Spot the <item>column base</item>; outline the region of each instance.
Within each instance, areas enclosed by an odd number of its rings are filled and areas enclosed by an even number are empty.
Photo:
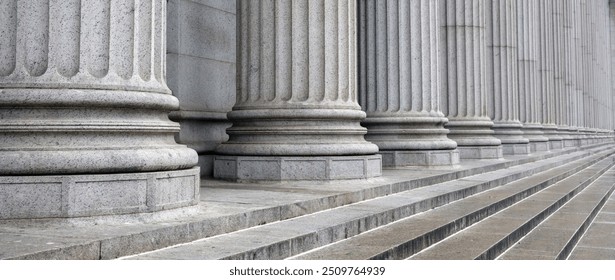
[[[563,142],[564,147],[568,148],[569,147],[577,147],[579,146],[579,142],[578,139],[564,139]]]
[[[556,140],[551,140],[549,141],[550,149],[552,150],[563,149],[564,147],[563,140],[559,139],[554,139]]]
[[[460,152],[459,153],[461,159],[499,159],[503,158],[503,151],[502,146],[460,146],[456,149]]]
[[[526,155],[530,153],[529,139],[525,138],[523,133],[521,129],[523,127],[521,123],[517,121],[494,121],[494,125],[492,128],[494,132],[495,137],[501,140],[504,155],[517,155],[524,154]]]
[[[200,174],[199,166],[184,170],[136,173],[67,175],[47,176],[4,176],[0,178],[0,219],[37,218],[64,218],[152,212],[195,205],[199,202]]]
[[[538,123],[524,123],[523,125],[522,132],[524,133],[524,137],[528,139],[530,147],[530,152],[540,152],[549,151],[549,138],[544,135],[543,130],[543,126]]]
[[[530,143],[524,143],[510,144],[504,143],[502,144],[503,154],[506,155],[526,155],[531,153]]]
[[[450,166],[459,164],[460,160],[459,152],[455,149],[453,150],[429,150],[423,151],[419,150],[411,151],[406,150],[396,151],[380,151],[378,154],[382,155],[382,161],[383,167],[392,167],[415,166]]]
[[[533,152],[539,152],[548,151],[550,150],[548,141],[544,141],[540,142],[530,142],[530,151]]]
[[[270,156],[234,156],[220,155],[214,157],[214,177],[220,179],[236,181],[274,181],[297,180],[329,180],[362,179],[377,177],[382,175],[382,157],[378,155],[354,156],[288,156],[284,157]]]

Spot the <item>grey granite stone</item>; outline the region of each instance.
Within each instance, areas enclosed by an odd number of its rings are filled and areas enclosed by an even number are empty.
[[[165,81],[166,55],[166,0],[136,2],[95,2],[82,6],[79,1],[3,3],[2,12],[14,13],[9,18],[2,16],[5,28],[1,33],[2,49],[10,52],[0,56],[0,65],[15,65],[0,74],[0,183],[3,203],[0,219],[16,218],[67,217],[140,212],[196,204],[199,183],[192,168],[197,162],[197,154],[192,150],[174,141],[174,134],[179,131],[179,125],[169,120],[168,113],[179,108],[177,98],[171,95]],[[186,189],[193,194],[188,198],[173,198],[168,201],[152,201],[146,196],[163,194],[162,185],[168,185],[183,194]],[[188,181],[162,182],[148,182],[160,176],[177,177],[182,174],[193,177]],[[12,36],[15,49],[5,45],[6,39]],[[24,49],[28,54],[18,54]]]
[[[362,123],[369,130],[365,139],[379,146],[385,166],[431,166],[454,165],[458,163],[456,143],[447,137],[448,130],[444,129],[444,124],[448,121],[440,110],[438,86],[441,78],[438,71],[438,56],[441,51],[441,44],[438,40],[439,9],[432,1],[420,1],[414,4],[407,1],[389,3],[366,1],[358,1],[359,33],[358,51],[360,55],[358,87],[359,102],[368,115]],[[404,12],[395,13],[391,10],[399,10]]]
[[[342,3],[327,2],[322,5],[313,5],[306,2],[294,3],[277,1],[260,1],[238,1],[237,68],[237,99],[232,111],[227,114],[233,125],[227,131],[230,138],[215,149],[222,164],[214,164],[214,177],[239,180],[275,180],[364,178],[379,176],[380,172],[368,159],[380,161],[380,157],[373,157],[379,147],[363,139],[367,130],[359,125],[365,115],[357,102],[355,68],[357,64],[355,46],[356,19],[354,11],[356,7],[354,1]],[[340,23],[330,26],[333,21]],[[306,11],[298,14],[294,11]]]
[[[199,167],[186,170],[115,174],[68,175],[44,176],[3,176],[0,183],[0,219],[34,218],[72,217],[148,212],[194,205],[199,201]]]
[[[382,158],[378,155],[371,156],[356,156],[320,157],[316,158],[308,157],[259,157],[237,156],[215,156],[214,163],[214,177],[222,179],[244,181],[308,180],[333,180],[362,179],[381,176],[382,172],[381,165]]]

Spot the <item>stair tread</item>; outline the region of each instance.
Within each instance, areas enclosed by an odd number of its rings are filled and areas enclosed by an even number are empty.
[[[537,183],[547,180],[561,173],[568,168],[573,168],[572,164],[561,166],[508,184],[504,186],[484,192],[427,212],[415,215],[377,229],[331,245],[293,258],[298,259],[365,259],[370,258],[383,251],[375,251],[382,248],[373,247],[373,251],[364,250],[360,252],[355,252],[351,255],[343,252],[353,251],[353,248],[364,247],[362,244],[372,244],[379,239],[385,240],[389,244],[387,249],[391,249],[396,244],[400,244],[409,240],[414,240],[436,229],[444,226],[471,213],[488,205],[494,201],[505,198],[519,191],[530,188],[528,185],[530,181]],[[415,227],[421,230],[410,230]]]
[[[484,257],[487,252],[502,242],[507,242],[507,238],[510,236],[515,239],[516,230],[523,226],[532,225],[534,219],[539,217],[545,213],[559,201],[566,198],[572,192],[583,182],[589,180],[585,169],[518,203],[499,212],[488,218],[476,225],[466,229],[451,237],[435,245],[412,257],[411,259],[438,259],[442,257],[443,253],[468,240],[473,235],[484,232],[488,232],[502,223],[507,223],[513,230],[500,233],[499,239],[493,240],[480,240],[471,244],[477,249],[472,252],[468,251],[464,256],[456,256],[460,259],[472,259]],[[581,214],[569,216],[572,221],[575,218],[582,223],[588,217]],[[611,159],[606,159],[594,165],[595,166],[609,167],[611,164]],[[553,226],[557,226],[563,223],[558,220],[553,220],[549,223]],[[535,245],[522,248],[529,250],[535,248],[537,244],[531,243]],[[526,211],[527,207],[534,211]],[[573,235],[575,230],[569,230]],[[594,172],[599,172],[599,170],[594,169]],[[558,235],[553,237],[554,241],[556,238]],[[551,250],[546,247],[545,250]],[[502,218],[503,220],[494,218]]]
[[[569,256],[569,259],[576,260],[611,260],[615,259],[615,193],[613,193],[607,201],[585,233]]]
[[[560,258],[568,255],[566,252],[562,252],[566,246],[573,245],[577,242],[574,239],[575,235],[584,233],[583,226],[592,219],[596,207],[600,207],[601,202],[611,193],[615,184],[615,170],[612,169],[603,175],[550,216],[519,242],[515,244],[499,258],[504,259],[519,259],[520,257],[516,252],[519,250],[525,250],[542,251],[541,256],[547,255],[552,259]],[[532,258],[530,254],[523,254],[523,259]]]
[[[238,259],[260,257],[272,259],[277,258],[286,258],[306,250],[313,249],[303,246],[322,246],[360,233],[412,214],[416,207],[430,209],[431,205],[419,205],[426,200],[432,199],[440,195],[482,184],[491,184],[490,179],[486,179],[479,174],[458,180],[445,182],[425,188],[420,188],[360,202],[312,214],[227,234],[203,239],[169,248],[130,257],[132,259],[158,259],[191,258],[207,259],[234,258]],[[531,168],[536,168],[547,165],[576,158],[581,152],[569,154],[524,164],[524,168],[516,167],[510,170],[497,170],[481,175],[488,176],[495,176],[491,180],[499,180]],[[370,217],[375,213],[388,212],[394,212],[384,217]],[[345,227],[345,224],[353,221],[358,221],[358,229],[351,226]],[[228,244],[235,240],[247,240],[252,242],[237,244]],[[589,159],[581,157],[578,161],[585,161]],[[193,256],[188,252],[179,251],[193,251]],[[275,244],[274,248],[265,246]],[[262,250],[270,250],[265,252],[259,255]],[[560,170],[559,166],[552,170]],[[611,149],[601,151],[606,153]],[[268,234],[273,232],[277,234]]]

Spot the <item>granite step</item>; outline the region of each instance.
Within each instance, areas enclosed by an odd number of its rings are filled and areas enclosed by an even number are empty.
[[[574,175],[595,164],[607,164],[602,160],[612,161],[609,157],[614,151],[608,150],[580,160],[572,161],[562,158],[556,159],[559,166],[549,170],[538,172],[530,176],[503,185],[450,204],[413,216],[363,234],[294,257],[294,259],[404,259],[452,235],[535,193]]]
[[[573,250],[568,259],[573,260],[615,260],[615,193],[612,193],[610,197],[602,208],[578,243]]]
[[[588,213],[577,213],[585,211],[591,211],[596,207],[596,203],[581,205],[577,202],[586,203],[587,194],[593,195],[596,189],[604,188],[605,181],[611,180],[610,169],[613,165],[615,157],[610,157],[521,201],[493,215],[481,222],[458,233],[411,257],[410,259],[426,260],[441,259],[494,259],[506,252],[502,259],[534,259],[553,255],[552,259],[556,259],[558,254],[570,253],[568,248],[578,239],[572,237],[582,231],[583,223],[589,222]],[[532,248],[536,252],[540,252],[541,256],[528,254],[527,248]],[[519,240],[523,240],[519,249],[512,249]],[[572,216],[569,211],[575,212]],[[612,189],[612,184],[607,187]]]
[[[554,158],[559,156],[576,154],[575,158],[581,158],[614,146],[611,142],[580,147],[574,147],[546,152],[538,152],[528,155],[507,156],[503,159],[465,161],[458,166],[433,168],[411,167],[384,169],[382,177],[368,180],[348,180],[329,182],[286,182],[263,184],[237,183],[208,179],[202,179],[199,206],[138,215],[119,215],[70,219],[20,220],[0,220],[0,259],[111,259],[148,252],[193,241],[311,214],[359,202],[466,177]]]
[[[526,259],[539,260],[558,260],[567,259],[574,248],[577,244],[608,199],[612,194],[615,187],[615,169],[612,168],[606,173],[550,216],[533,230],[500,256],[499,259],[510,260]],[[608,238],[602,241],[608,242]],[[592,234],[596,232],[592,230]],[[603,245],[602,248],[607,247]]]
[[[559,180],[578,171],[592,163],[613,153],[613,147],[607,146],[567,154],[497,170],[460,179],[432,185],[427,188],[418,188],[319,212],[312,214],[203,239],[155,251],[127,257],[127,259],[283,259],[345,239],[418,213],[426,211],[467,197],[550,169],[556,171],[547,181]],[[570,164],[561,165],[563,162],[574,162]]]

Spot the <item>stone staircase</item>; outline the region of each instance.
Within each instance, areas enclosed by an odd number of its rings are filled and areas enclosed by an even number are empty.
[[[607,203],[615,185],[615,147],[611,145],[597,145],[583,149],[570,149],[537,157],[527,157],[502,164],[491,165],[482,172],[461,172],[436,183],[359,199],[350,204],[333,207],[287,219],[271,222],[123,258],[128,259],[495,259],[563,259],[576,256],[590,258],[592,245],[576,248],[576,244],[584,244],[585,232],[591,233],[598,216],[607,221],[615,215],[600,212]],[[594,231],[597,236],[605,235],[604,226]],[[606,251],[608,244],[600,248]],[[602,255],[611,253],[602,251]]]

